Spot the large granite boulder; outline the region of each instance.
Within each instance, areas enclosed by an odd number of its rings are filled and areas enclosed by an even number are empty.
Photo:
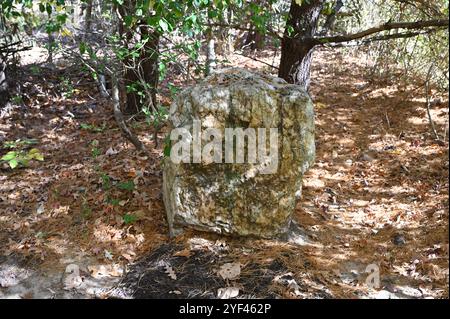
[[[181,92],[171,106],[169,120],[172,129],[171,140],[171,157],[165,157],[163,172],[163,195],[171,234],[176,235],[185,227],[224,234],[276,238],[287,233],[296,202],[301,193],[302,175],[313,164],[315,153],[313,104],[308,94],[298,86],[289,84],[279,78],[253,73],[243,69],[233,68],[219,71],[209,76],[200,83]],[[235,151],[229,151],[225,148],[234,142],[229,130],[242,128],[248,134],[244,144],[240,144],[235,137]],[[223,137],[210,133],[212,128],[218,129]],[[204,147],[200,157],[198,146]],[[254,145],[257,140],[256,162]],[[185,148],[180,147],[180,141],[185,142]],[[266,137],[265,141],[261,139],[265,131]],[[240,157],[244,149],[246,157]],[[224,151],[218,152],[222,145]],[[175,153],[178,157],[174,160]]]

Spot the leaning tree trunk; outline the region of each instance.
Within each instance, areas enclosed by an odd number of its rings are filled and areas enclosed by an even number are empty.
[[[317,0],[303,1],[301,5],[297,5],[296,0],[292,0],[289,15],[282,42],[281,57],[278,76],[288,81],[286,82],[297,84],[308,90],[310,83],[310,69],[312,56],[314,45],[312,39],[316,32],[320,13],[322,8],[323,0]],[[291,27],[293,31],[289,34]]]

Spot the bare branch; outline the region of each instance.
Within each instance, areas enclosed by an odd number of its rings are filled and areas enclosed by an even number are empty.
[[[137,150],[142,152],[148,156],[149,152],[146,148],[144,144],[137,138],[137,136],[132,133],[127,126],[124,119],[120,108],[119,87],[118,81],[115,75],[112,73],[112,99],[114,112],[114,116],[117,123],[122,132],[123,136],[134,145]]]
[[[397,29],[409,29],[407,30],[422,29],[431,27],[444,28],[444,27],[448,28],[449,24],[449,19],[441,19],[439,20],[418,21],[414,22],[388,22],[384,24],[361,31],[353,34],[333,36],[315,37],[311,40],[314,45],[320,45],[332,43],[338,43],[347,42],[363,38],[376,33]]]
[[[278,70],[278,67],[276,66],[259,59],[258,59],[254,57],[248,56],[238,52],[235,52],[235,54],[242,56],[246,58],[251,59],[258,62],[266,65],[277,70]]]
[[[379,36],[369,37],[371,38],[361,40],[355,43],[347,44],[349,43],[332,43],[331,42],[330,47],[335,47],[356,46],[367,45],[374,42],[381,41],[391,40],[394,39],[409,38],[421,35],[431,34],[439,30],[434,28],[430,29],[413,32],[409,32],[390,34]]]
[[[243,31],[247,31],[252,32],[250,31],[255,31],[254,29],[247,27],[244,26],[240,24],[236,24],[218,23],[206,23],[208,24],[203,24],[204,26],[211,27],[217,27],[234,29]],[[281,39],[283,38],[283,35],[273,30],[267,28],[266,32],[267,34],[276,38]]]

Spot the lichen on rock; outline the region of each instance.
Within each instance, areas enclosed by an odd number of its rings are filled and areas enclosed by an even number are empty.
[[[245,140],[245,163],[226,163],[224,150],[221,163],[203,160],[197,163],[192,163],[194,141],[190,146],[189,163],[175,163],[169,156],[164,159],[163,180],[163,195],[171,234],[176,235],[185,227],[224,234],[270,238],[279,237],[287,232],[296,203],[301,193],[302,175],[313,163],[315,154],[314,133],[314,117],[312,101],[307,93],[298,86],[286,83],[283,79],[261,74],[256,74],[240,68],[231,68],[218,71],[194,86],[186,89],[179,94],[172,104],[169,119],[172,129],[186,127],[194,135],[193,128],[196,123],[201,123],[201,133],[210,128],[219,129],[225,137],[225,128],[252,128],[257,134],[261,128],[267,131],[266,148],[269,153],[271,141],[268,133],[270,129],[277,129],[277,158],[275,170],[270,174],[265,173],[266,163],[262,162],[259,156],[256,162],[249,162],[249,136]],[[209,142],[212,137],[201,134],[201,146]],[[232,154],[236,160],[237,150]]]

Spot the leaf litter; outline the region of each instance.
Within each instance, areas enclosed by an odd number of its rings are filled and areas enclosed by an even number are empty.
[[[227,238],[190,231],[174,240],[168,238],[161,191],[161,148],[152,149],[150,157],[141,157],[122,139],[109,112],[109,102],[98,97],[94,102],[86,93],[91,88],[80,86],[72,99],[57,100],[49,93],[30,100],[25,108],[0,119],[0,139],[6,141],[33,140],[46,159],[15,170],[0,168],[0,251],[0,273],[19,277],[0,289],[0,295],[30,297],[30,291],[21,291],[20,284],[32,280],[39,283],[32,292],[32,296],[93,297],[85,291],[75,293],[79,278],[65,271],[72,257],[80,268],[81,287],[98,274],[105,273],[107,278],[116,278],[99,290],[91,290],[96,296],[115,297],[108,293],[117,278],[122,278],[122,286],[116,285],[111,291],[127,290],[131,297],[207,298],[229,297],[332,298],[440,298],[448,296],[448,145],[438,145],[432,141],[426,121],[424,105],[414,86],[373,78],[370,86],[355,86],[354,83],[366,83],[364,67],[358,59],[340,54],[323,51],[318,54],[313,72],[312,95],[316,105],[316,133],[317,153],[315,166],[305,175],[302,198],[293,217],[309,241],[284,242]],[[366,266],[374,263],[380,270],[380,287],[376,290],[365,287]],[[50,72],[44,68],[43,77],[56,80],[61,74],[81,78],[86,76],[69,68]],[[444,103],[434,106],[436,126],[441,129],[449,118]],[[234,55],[230,63],[261,70],[261,64]],[[136,131],[145,143],[152,146],[144,128],[137,126]],[[230,268],[219,276],[220,266],[240,264],[240,274]],[[102,132],[79,128],[82,123],[101,128]],[[88,270],[89,265],[105,265],[101,271]],[[93,157],[92,141],[101,152]],[[13,125],[18,116],[23,118],[23,125]],[[63,293],[64,281],[69,278],[66,287],[75,287]],[[157,264],[162,257],[170,268]],[[52,282],[51,291],[46,288],[45,280]],[[43,91],[46,85],[34,78]],[[123,272],[114,271],[114,265],[119,265]],[[133,216],[124,222],[124,215]],[[81,250],[85,257],[76,257]],[[92,113],[93,102],[97,112]]]

